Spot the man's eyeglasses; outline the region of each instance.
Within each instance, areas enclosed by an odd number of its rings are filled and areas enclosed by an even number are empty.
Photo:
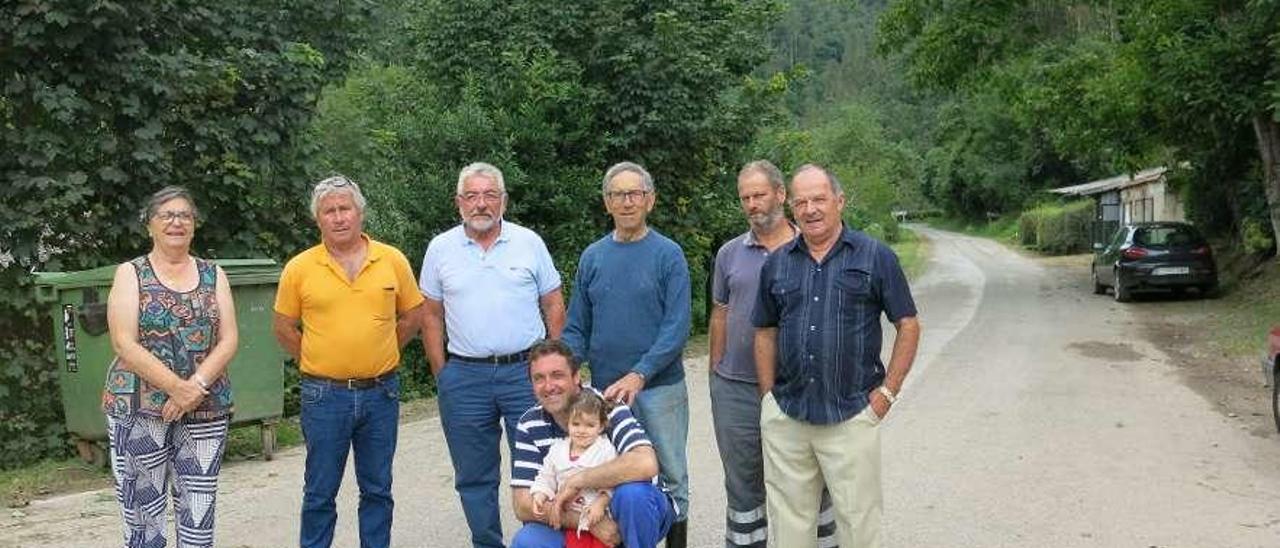
[[[488,191],[484,192],[466,192],[457,196],[464,201],[470,203],[474,203],[480,200],[490,203],[496,203],[501,200],[503,193],[495,191]]]
[[[321,186],[327,186],[335,188],[340,188],[348,186],[359,188],[355,182],[343,176],[338,175],[327,178],[321,181],[317,184],[317,188]]]
[[[627,191],[610,191],[605,194],[611,202],[622,203],[628,200],[635,202],[639,201],[648,195],[651,192],[647,190],[631,190]]]
[[[152,218],[165,223],[179,222],[184,223],[190,223],[194,221],[195,217],[194,213],[190,211],[163,211],[155,213]]]

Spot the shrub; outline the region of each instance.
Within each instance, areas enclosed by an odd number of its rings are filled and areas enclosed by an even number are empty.
[[[1058,255],[1082,252],[1090,248],[1090,231],[1094,218],[1094,202],[1090,200],[1080,200],[1062,205],[1042,205],[1023,213],[1019,220],[1020,244],[1031,246],[1044,253]]]

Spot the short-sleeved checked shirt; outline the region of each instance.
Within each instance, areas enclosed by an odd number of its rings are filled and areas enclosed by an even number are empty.
[[[869,403],[868,394],[883,382],[885,369],[880,357],[882,336],[880,317],[883,312],[893,323],[917,313],[905,275],[892,249],[863,233],[844,227],[838,241],[819,264],[813,260],[802,237],[781,247],[763,263],[757,303],[751,320],[757,328],[777,327],[776,379],[772,392],[781,409],[791,418],[815,424],[834,424],[854,417]]]
[[[567,434],[539,404],[525,412],[517,424],[514,445],[511,487],[527,489],[531,487],[552,445],[559,439],[566,438]],[[619,404],[610,411],[607,436],[619,456],[636,447],[652,446],[642,425],[634,416],[628,406]],[[582,390],[591,390],[602,397],[599,391],[585,385]],[[666,492],[655,477],[654,482]]]

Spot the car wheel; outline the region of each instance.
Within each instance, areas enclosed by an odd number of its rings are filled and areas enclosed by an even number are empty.
[[[1123,285],[1120,273],[1118,269],[1115,274],[1113,289],[1113,294],[1116,302],[1129,302],[1131,299],[1131,291]]]
[[[1095,268],[1091,267],[1091,279],[1093,286],[1093,290],[1094,294],[1100,295],[1105,294],[1106,288],[1100,281],[1098,277],[1097,272]]]
[[[1277,371],[1277,375],[1273,376],[1272,389],[1272,396],[1273,418],[1276,424],[1277,430],[1280,433],[1280,371]],[[1276,367],[1276,369],[1280,369],[1280,367]]]
[[[1211,283],[1209,284],[1205,284],[1198,287],[1199,292],[1201,298],[1210,298],[1214,297],[1218,287],[1216,283]]]

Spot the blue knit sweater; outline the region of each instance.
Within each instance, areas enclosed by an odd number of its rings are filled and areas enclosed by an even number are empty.
[[[626,243],[615,241],[611,233],[590,245],[581,255],[562,339],[573,349],[577,357],[590,363],[592,386],[602,390],[633,370],[644,375],[646,387],[673,384],[685,378],[681,356],[690,330],[690,278],[684,254],[678,244],[651,228],[641,240]]]

